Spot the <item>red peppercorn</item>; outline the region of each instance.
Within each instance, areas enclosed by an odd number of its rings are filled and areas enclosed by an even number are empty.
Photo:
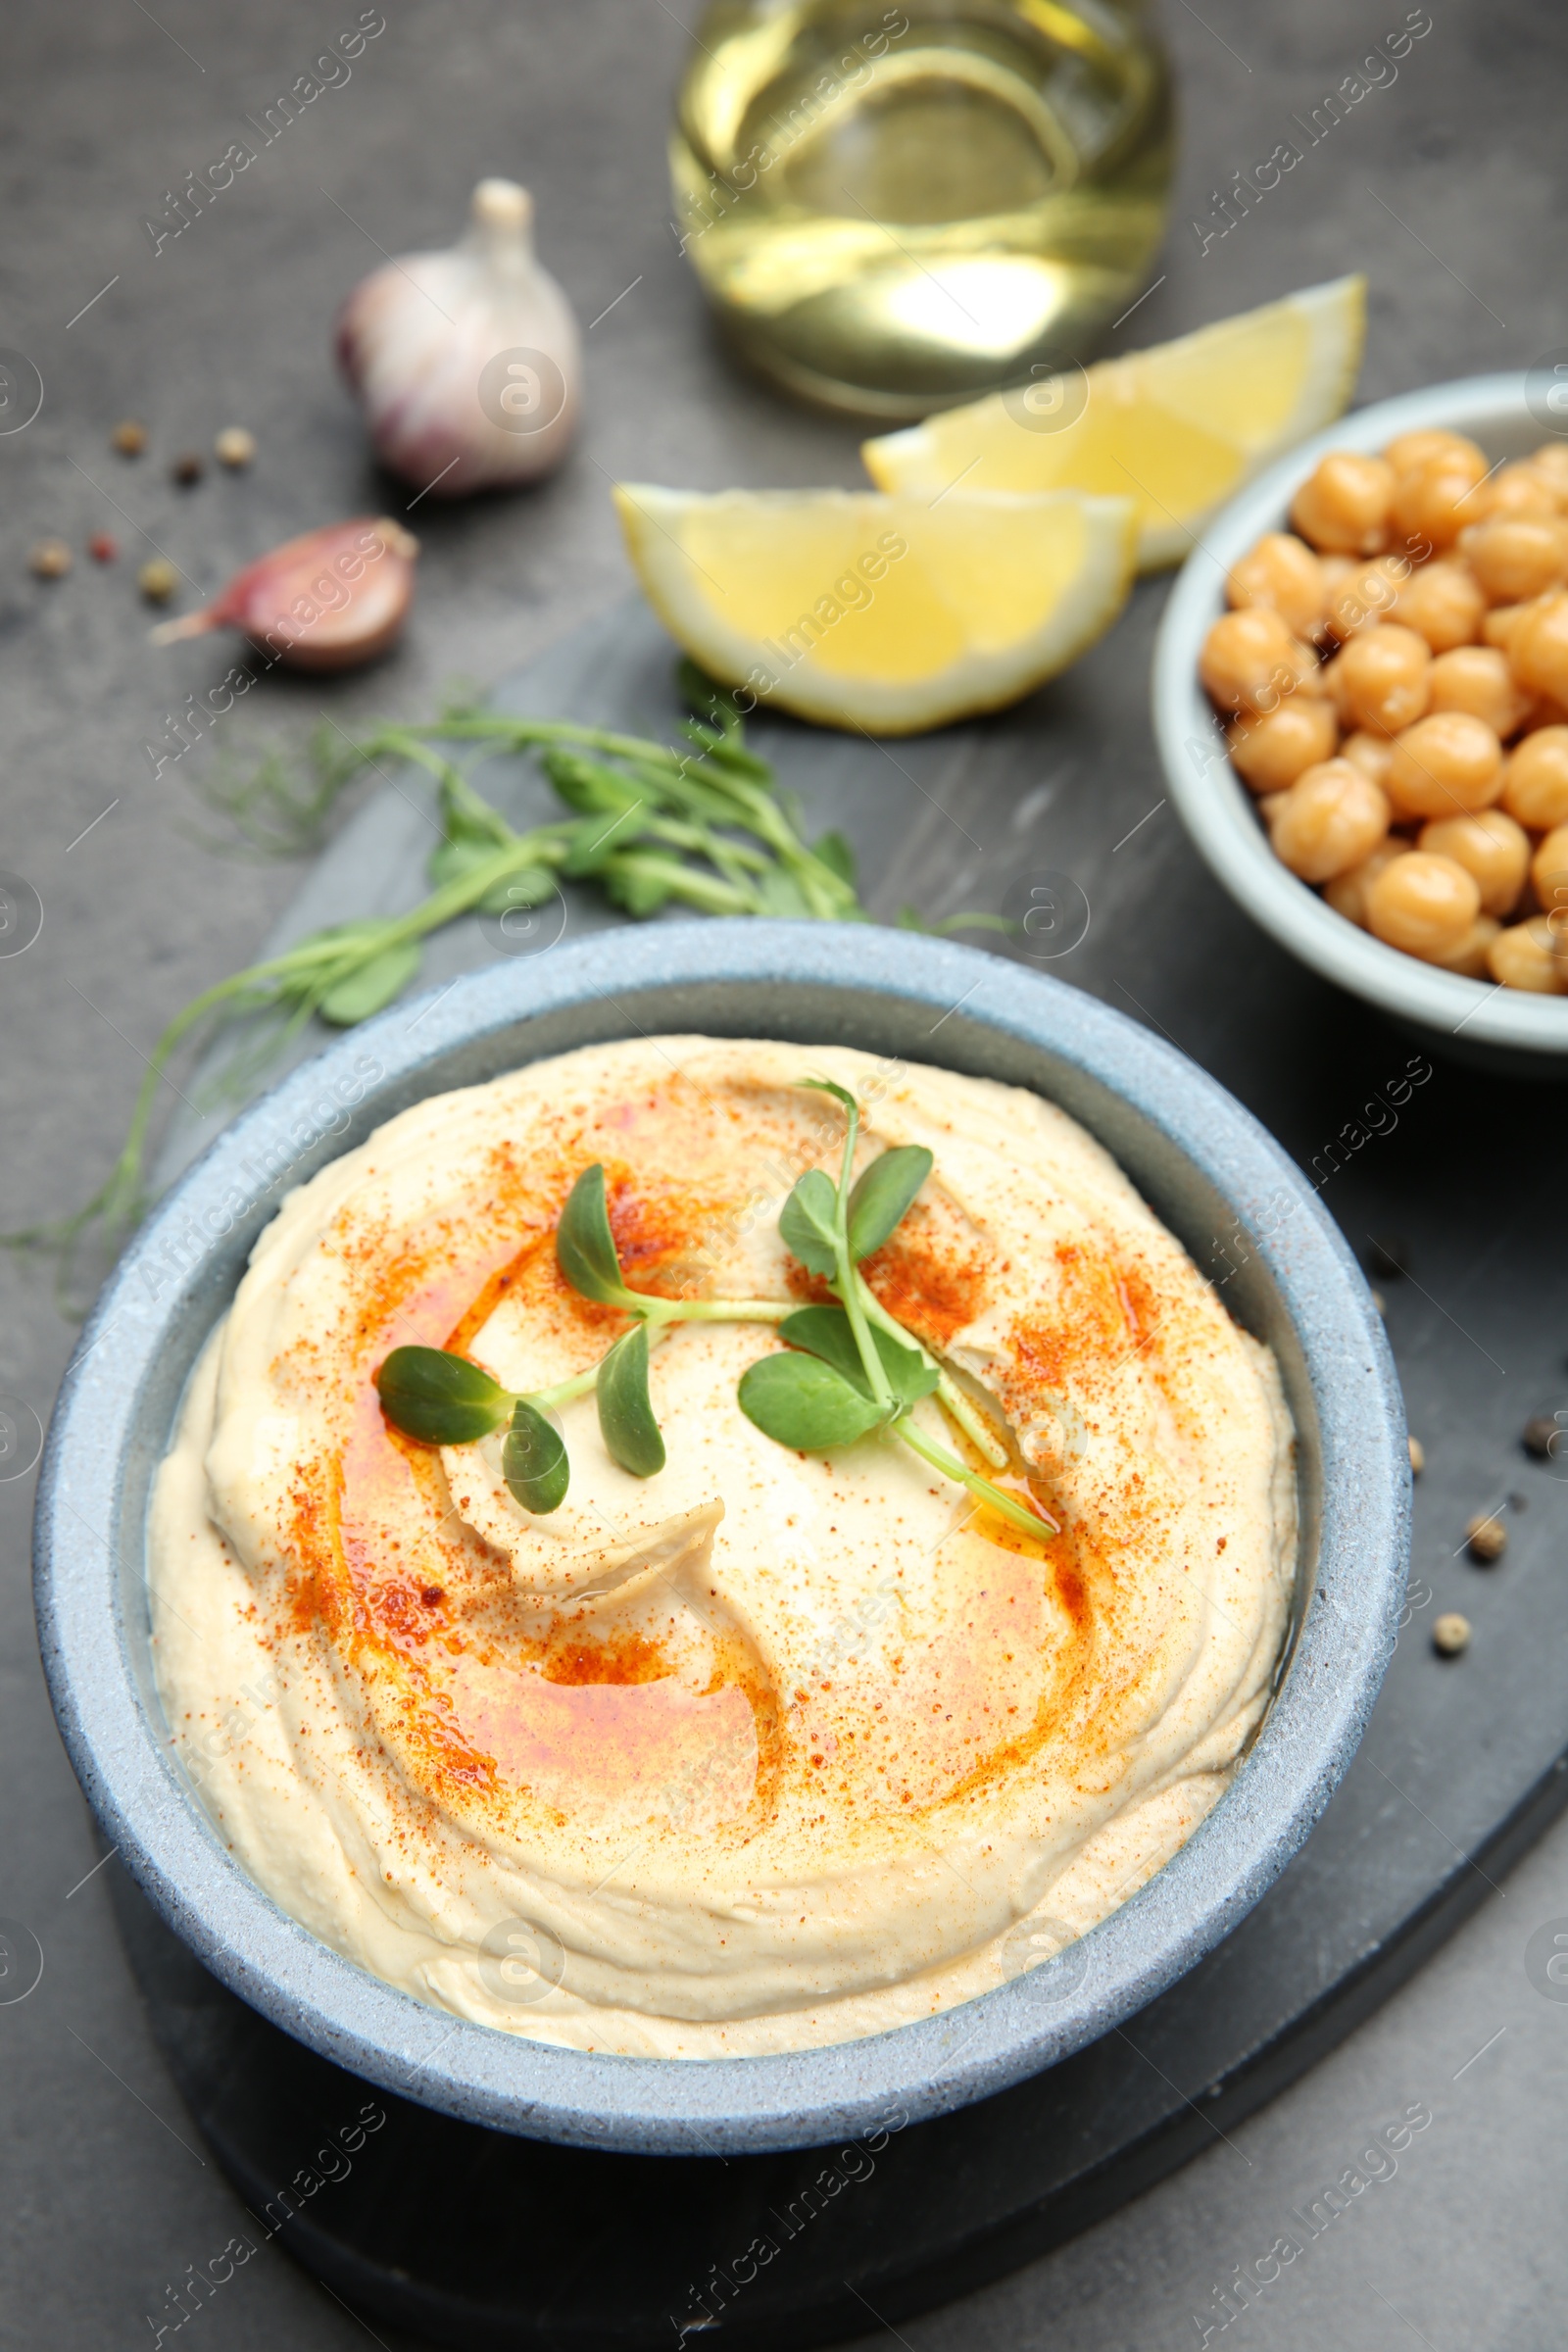
[[[106,564],[116,562],[120,553],[119,544],[115,538],[106,532],[96,532],[87,541],[87,552],[97,563]]]

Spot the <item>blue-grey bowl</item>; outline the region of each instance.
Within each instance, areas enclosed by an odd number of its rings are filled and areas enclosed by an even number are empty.
[[[67,1374],[43,1465],[36,1519],[36,1597],[44,1659],[62,1735],[104,1832],[157,1908],[211,1971],[276,2025],[366,2079],[443,2111],[524,2136],[659,2155],[804,2147],[954,2109],[1028,2077],[1108,2031],[1159,1993],[1235,1927],[1301,1844],[1354,1752],[1392,1649],[1408,1554],[1409,1478],[1403,1406],[1383,1327],[1351,1254],[1296,1167],[1256,1122],[1201,1070],[1139,1026],[1068,986],[985,954],[875,927],[714,920],[617,931],[471,976],[351,1032],[243,1113],[173,1189],[134,1241],[99,1301]],[[1058,1103],[1107,1146],[1245,1324],[1275,1348],[1298,1431],[1302,1544],[1292,1643],[1269,1713],[1230,1789],[1187,1844],[1149,1885],[1058,1960],[937,2017],[834,2047],[786,2056],[691,2063],[579,2054],[449,2018],[377,1980],[297,1925],[226,1853],[172,1747],[150,1667],[144,1550],[148,1497],[192,1364],[284,1192],[416,1100],[591,1043],[670,1031],[834,1042],[1030,1087]]]
[[[1293,496],[1327,452],[1344,448],[1374,455],[1400,433],[1437,426],[1472,437],[1495,464],[1524,456],[1561,432],[1540,421],[1529,377],[1522,372],[1467,379],[1399,395],[1348,415],[1275,463],[1212,520],[1182,569],[1164,612],[1155,651],[1152,691],[1155,731],[1172,801],[1199,853],[1243,909],[1305,964],[1455,1058],[1513,1075],[1561,1080],[1568,1075],[1568,998],[1537,995],[1451,973],[1392,948],[1342,916],[1275,858],[1253,798],[1230,764],[1222,732],[1198,677],[1202,639],[1227,606],[1226,575],[1265,532],[1288,529]]]

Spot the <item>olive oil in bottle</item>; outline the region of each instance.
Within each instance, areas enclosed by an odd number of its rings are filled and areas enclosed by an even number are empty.
[[[1088,355],[1094,334],[1138,297],[1163,231],[1173,158],[1167,64],[1139,0],[716,0],[701,22],[681,91],[671,152],[676,232],[726,330],[750,362],[788,389],[835,408],[878,418],[906,419],[1028,378],[1033,368]]]

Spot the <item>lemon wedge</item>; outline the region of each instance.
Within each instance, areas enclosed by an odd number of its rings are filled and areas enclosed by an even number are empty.
[[[693,493],[634,484],[616,486],[615,498],[629,553],[649,600],[673,637],[711,677],[741,691],[743,708],[763,700],[821,723],[890,734],[909,733],[1011,703],[1067,664],[1110,624],[1126,600],[1133,574],[1137,509],[1127,497],[991,492],[943,500],[838,491]]]
[[[872,439],[863,445],[864,463],[879,488],[936,498],[950,490],[1038,492],[1063,487],[1135,498],[1140,514],[1139,568],[1154,568],[1182,559],[1213,513],[1270,461],[1342,414],[1358,373],[1365,329],[1365,278],[1355,274],[1306,290],[1159,346],[1058,374],[933,416],[921,425]]]

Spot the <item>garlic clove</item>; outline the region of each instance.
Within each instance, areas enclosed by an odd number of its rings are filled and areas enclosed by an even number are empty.
[[[322,527],[289,541],[238,572],[207,609],[162,624],[150,633],[154,644],[169,644],[229,625],[242,631],[260,651],[296,668],[325,671],[356,666],[387,651],[400,634],[413,599],[417,540],[393,519],[361,517]]]
[[[376,454],[388,467],[421,491],[444,498],[537,478],[562,462],[580,416],[582,362],[576,324],[564,291],[534,256],[532,197],[516,182],[491,177],[475,187],[466,234],[449,251],[409,256],[369,274],[350,295],[339,314],[335,343],[341,368],[362,400]]]

